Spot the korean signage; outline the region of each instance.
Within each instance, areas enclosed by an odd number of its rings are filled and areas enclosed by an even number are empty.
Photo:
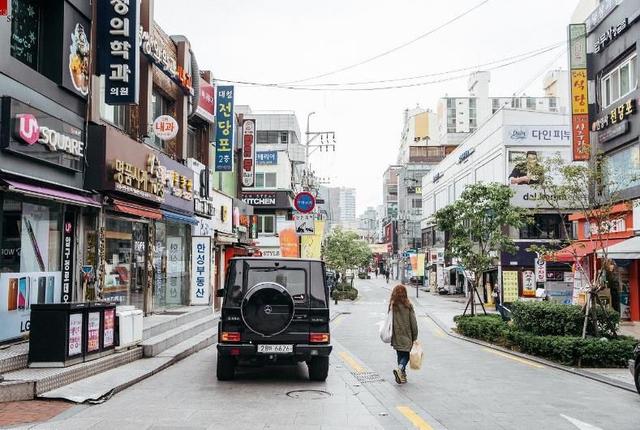
[[[629,98],[618,106],[612,109],[603,116],[594,121],[591,127],[592,131],[598,132],[622,122],[632,115],[637,113],[637,104],[635,99]]]
[[[535,276],[533,271],[526,270],[522,272],[523,284],[523,296],[530,297],[535,296],[536,286],[536,281]]]
[[[61,303],[69,303],[71,300],[71,296],[73,285],[73,280],[74,268],[73,261],[74,253],[75,215],[73,212],[67,211],[65,214],[63,224],[63,235],[62,258],[62,280]]]
[[[163,202],[165,193],[163,169],[154,153],[149,153],[146,160],[146,164],[142,167],[133,163],[118,159],[113,160],[112,165],[112,175],[116,191],[122,192],[140,197],[157,202]]]
[[[256,153],[256,164],[261,165],[278,165],[278,151],[260,151]]]
[[[137,38],[140,18],[138,1],[118,0],[99,0],[97,16],[98,62],[98,73],[105,76],[105,103],[112,105],[137,104],[139,92],[139,65],[138,42]]]
[[[84,171],[83,159],[85,150],[84,134],[82,130],[60,120],[17,100],[5,96],[2,100],[2,117],[1,121],[3,130],[0,134],[0,147],[14,153],[46,163],[76,171]]]
[[[164,141],[170,140],[175,138],[179,130],[179,126],[176,120],[172,116],[168,115],[160,115],[154,120],[153,125],[153,131],[155,136]]]
[[[294,199],[294,205],[297,210],[302,213],[307,213],[312,212],[315,207],[316,203],[315,198],[311,193],[304,191],[297,194]]]
[[[114,345],[115,339],[115,309],[105,309],[104,314],[103,327],[104,325],[103,334],[103,347],[107,348]]]
[[[198,105],[195,114],[209,123],[214,123],[215,119],[215,90],[214,86],[203,79],[199,77],[199,90],[200,92],[198,100]]]
[[[150,32],[146,31],[141,27],[139,27],[139,35],[141,43],[140,48],[147,58],[167,76],[175,83],[179,86],[185,95],[192,95],[194,93],[191,74],[186,71],[182,66],[177,64],[176,55],[175,51],[170,51],[165,48],[164,41]],[[117,1],[124,1],[122,0],[114,0]]]
[[[209,303],[210,279],[211,257],[211,237],[207,236],[192,236],[192,257],[191,276],[192,280],[191,291],[191,305],[206,305]]]
[[[570,142],[570,132],[568,127],[563,125],[557,126],[504,126],[504,135],[505,143],[510,146],[521,145],[537,145],[541,144],[550,145],[565,145]]]
[[[591,235],[605,234],[625,232],[626,230],[626,220],[624,217],[622,217],[609,220],[603,220],[599,225],[596,223],[589,223],[589,230]]]
[[[211,196],[210,173],[206,166],[193,158],[189,158],[187,161],[187,166],[192,170],[194,175],[193,184],[193,190],[194,212],[198,215],[208,217],[212,217],[215,213],[215,208]]]
[[[164,200],[161,205],[162,208],[177,210],[182,213],[190,215],[194,213],[193,193],[193,171],[184,165],[172,159],[163,153],[159,153],[157,157],[160,167],[159,171],[165,187]]]
[[[502,299],[503,303],[512,303],[518,300],[518,271],[502,271],[502,291],[503,297]]]
[[[246,187],[251,187],[254,185],[255,173],[255,147],[256,125],[256,121],[253,119],[247,119],[243,121],[242,128],[242,184]]]
[[[166,241],[167,251],[167,264],[166,272],[167,284],[165,300],[167,305],[178,305],[182,303],[182,277],[185,270],[184,266],[183,237],[168,237]]]
[[[298,235],[315,235],[315,214],[301,214],[299,213],[294,215],[295,221],[295,230]]]
[[[546,261],[542,258],[537,258],[534,260],[535,272],[535,282],[543,283],[547,280]]]
[[[68,355],[69,357],[81,354],[83,345],[82,340],[83,314],[81,313],[69,314],[68,339]]]
[[[100,349],[100,312],[88,312],[87,333],[87,352],[94,352]]]
[[[585,24],[571,24],[568,29],[569,47],[569,59],[571,79],[571,86],[570,91],[572,115],[572,159],[575,161],[583,161],[590,159],[590,138],[588,128],[589,118],[588,103],[589,105],[588,93],[586,37],[587,33]]]
[[[215,171],[233,171],[233,153],[234,117],[234,86],[219,86],[216,93],[217,97],[216,104],[217,108],[216,115],[215,164]]]
[[[622,0],[601,0],[599,4],[589,16],[586,20],[586,32],[590,33],[593,29],[599,25],[615,8]]]
[[[612,26],[595,40],[593,45],[594,53],[598,53],[604,48],[612,42],[628,28],[628,19],[623,17],[623,20],[616,25]]]

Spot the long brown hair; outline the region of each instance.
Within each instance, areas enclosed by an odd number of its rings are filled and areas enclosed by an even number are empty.
[[[389,306],[390,311],[393,305],[394,309],[398,304],[402,304],[409,309],[414,309],[407,295],[407,291],[404,285],[399,284],[394,287],[392,291]]]

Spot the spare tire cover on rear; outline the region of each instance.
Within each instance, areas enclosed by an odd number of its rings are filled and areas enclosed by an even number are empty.
[[[289,293],[282,285],[272,282],[262,282],[257,284],[248,291],[242,301],[241,310],[242,317],[244,322],[249,329],[258,334],[265,336],[271,336],[276,335],[284,331],[292,321],[294,313],[294,303],[293,299]]]

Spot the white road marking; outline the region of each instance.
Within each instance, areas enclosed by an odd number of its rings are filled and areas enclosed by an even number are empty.
[[[581,430],[603,430],[600,428],[592,425],[581,421],[566,415],[562,414],[559,415],[564,418]]]

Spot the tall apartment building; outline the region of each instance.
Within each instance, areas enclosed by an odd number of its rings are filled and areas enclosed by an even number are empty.
[[[357,226],[356,219],[356,188],[340,187],[339,196],[339,219],[341,224],[345,227],[353,227]]]

